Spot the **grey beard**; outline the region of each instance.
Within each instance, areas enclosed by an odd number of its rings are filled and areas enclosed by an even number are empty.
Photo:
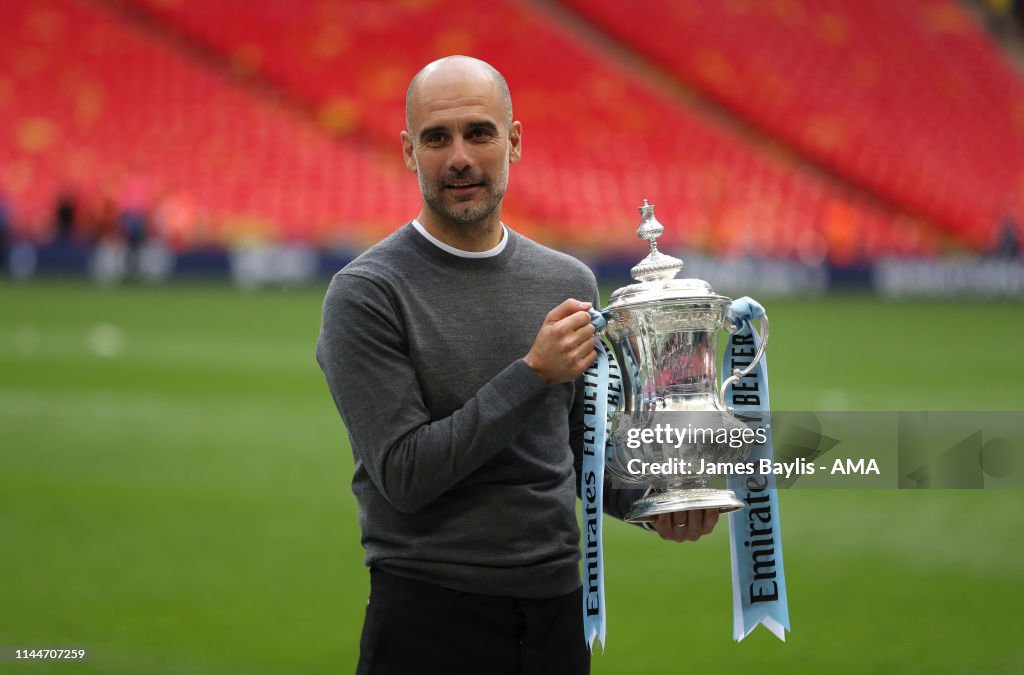
[[[437,185],[424,185],[421,180],[421,191],[425,202],[432,210],[450,222],[462,225],[475,225],[489,217],[500,207],[504,192],[495,191],[493,182],[488,181],[483,187],[485,191],[484,200],[478,204],[448,203],[442,197],[444,188]]]

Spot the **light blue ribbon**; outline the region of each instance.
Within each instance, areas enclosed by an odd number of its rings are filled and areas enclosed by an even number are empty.
[[[605,450],[608,427],[607,407],[609,384],[609,357],[601,340],[596,343],[597,359],[584,374],[584,435],[582,472],[580,488],[583,511],[583,605],[584,637],[591,651],[595,640],[599,638],[603,651],[606,639],[606,615],[602,539],[603,533],[602,516]],[[591,309],[592,322],[598,330],[604,327],[606,320],[597,312]]]
[[[727,480],[728,486],[745,505],[744,509],[731,513],[729,519],[734,609],[734,640],[741,641],[759,624],[763,624],[782,641],[790,627],[783,558],[779,508],[775,478],[772,472],[749,475],[730,475]],[[726,401],[737,416],[753,428],[764,426],[767,439],[764,444],[754,446],[748,461],[759,467],[762,459],[774,460],[771,432],[766,355],[758,363],[753,371],[727,388]],[[748,296],[733,301],[729,310],[730,316],[741,323],[741,328],[730,337],[723,359],[723,377],[750,364],[762,342],[751,322],[765,314],[763,307]]]

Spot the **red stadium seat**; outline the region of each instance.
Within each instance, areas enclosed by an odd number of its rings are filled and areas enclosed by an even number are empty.
[[[69,0],[10,0],[0,10],[0,124],[18,131],[0,140],[6,182],[20,208],[42,224],[56,193],[67,183],[93,194],[116,191],[134,175],[146,178],[152,207],[189,203],[196,222],[208,222],[217,236],[365,243],[419,211],[415,180],[400,166],[398,141],[406,83],[424,62],[452,52],[471,53],[497,65],[510,80],[518,118],[524,120],[524,161],[512,174],[505,215],[514,228],[593,251],[637,251],[635,206],[648,197],[668,227],[663,244],[737,254],[757,250],[780,256],[802,256],[823,242],[834,261],[849,262],[897,251],[926,255],[937,250],[937,228],[982,240],[1004,210],[1020,209],[1024,100],[1017,81],[995,61],[988,43],[940,0],[884,11],[879,3],[804,3],[799,0],[651,2],[628,6],[594,0],[568,0],[580,15],[687,86],[692,86],[762,133],[749,135],[689,102],[679,88],[657,86],[607,55],[570,21],[509,0],[480,5],[467,0],[356,2],[126,0],[108,5]],[[16,82],[17,102],[4,99],[5,82]],[[967,63],[972,78],[958,77],[954,62]]]

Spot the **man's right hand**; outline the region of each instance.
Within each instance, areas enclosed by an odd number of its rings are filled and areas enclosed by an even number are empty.
[[[549,312],[528,354],[524,357],[524,361],[549,385],[576,380],[593,363],[597,356],[594,337],[596,330],[590,322],[591,318],[587,311],[592,307],[592,303],[568,299]]]

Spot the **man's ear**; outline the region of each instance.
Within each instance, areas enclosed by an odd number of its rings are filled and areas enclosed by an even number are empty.
[[[521,157],[522,131],[521,123],[518,121],[514,121],[509,130],[509,144],[510,148],[509,155],[509,163],[513,164],[519,161]]]
[[[408,132],[403,130],[401,133],[401,137],[403,152],[403,158],[407,170],[413,173],[417,173],[417,166],[414,154],[414,146],[412,137],[410,136]]]

